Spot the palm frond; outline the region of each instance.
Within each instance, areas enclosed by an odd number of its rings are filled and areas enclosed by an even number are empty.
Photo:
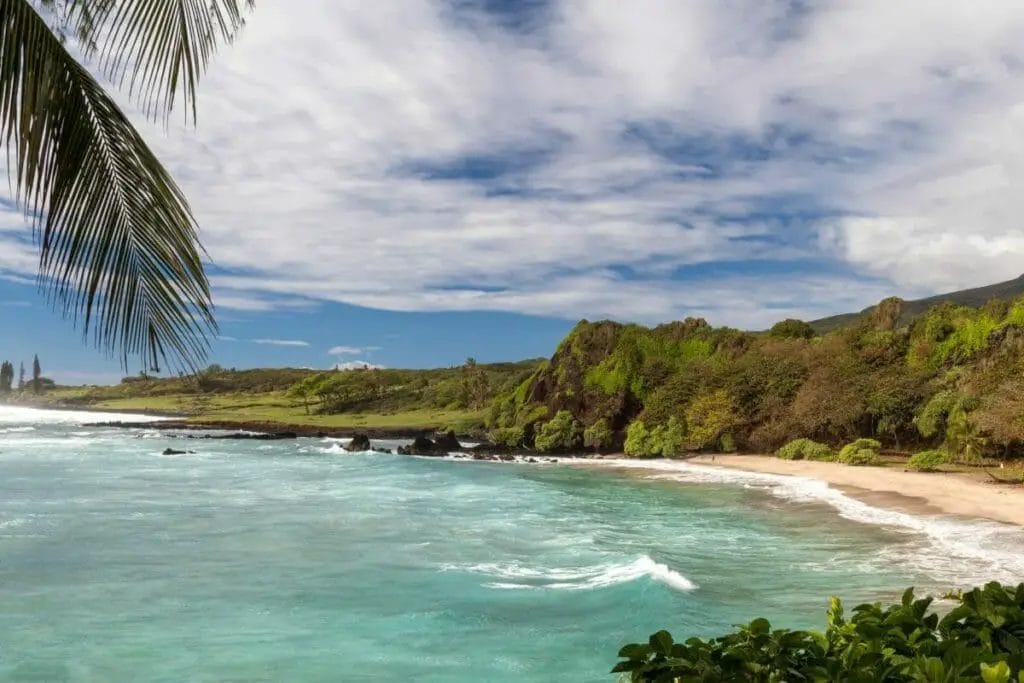
[[[174,365],[192,368],[207,355],[209,334],[215,330],[208,283],[202,267],[196,225],[185,198],[121,110],[84,67],[78,64],[27,0],[0,0],[0,131],[7,146],[11,178],[41,246],[40,280],[59,309],[84,327],[98,346],[112,353],[119,351],[126,366],[129,357],[141,355],[151,368],[166,359]]]
[[[127,84],[131,96],[148,115],[169,114],[179,94],[195,120],[195,86],[206,69],[210,59],[220,44],[232,41],[244,23],[245,13],[255,5],[253,0],[66,0],[64,16],[69,32],[73,32],[88,54],[97,54],[100,70],[120,87]]]

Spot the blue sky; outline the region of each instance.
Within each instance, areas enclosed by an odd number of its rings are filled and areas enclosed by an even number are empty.
[[[783,317],[810,318],[862,308],[891,293],[913,297],[1009,279],[1024,271],[1024,195],[1017,190],[1024,176],[1024,7],[1002,1],[809,3],[792,0],[723,3],[718,0],[532,0],[526,3],[495,0],[261,0],[239,41],[217,57],[199,92],[198,126],[154,126],[135,116],[145,136],[186,192],[200,223],[222,333],[210,360],[229,366],[296,365],[319,367],[358,360],[392,366],[448,365],[472,355],[484,361],[547,355],[577,318],[610,318],[652,323],[698,314],[717,324],[760,329]],[[82,346],[79,334],[48,311],[33,285],[36,251],[18,209],[0,196],[0,356],[29,359],[36,349],[59,381],[115,380],[119,365]]]

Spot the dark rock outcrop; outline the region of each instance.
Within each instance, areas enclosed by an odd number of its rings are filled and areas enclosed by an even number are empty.
[[[171,448],[166,448],[161,454],[166,456],[171,455],[175,455],[194,454],[196,451],[191,451],[179,450]]]
[[[453,431],[449,431],[435,435],[433,447],[436,452],[450,453],[456,451],[462,450],[462,447]]]
[[[435,435],[435,440],[423,435],[417,436],[409,446],[399,447],[398,453],[405,455],[436,456],[444,456],[463,449],[453,431],[449,431],[442,434]]]
[[[366,434],[356,433],[352,438],[348,444],[344,447],[347,452],[365,452],[371,450],[371,443],[369,438]]]

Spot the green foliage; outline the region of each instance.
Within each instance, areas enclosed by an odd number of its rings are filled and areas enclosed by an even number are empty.
[[[650,441],[650,433],[642,421],[636,420],[627,427],[624,449],[625,454],[632,457],[649,457],[651,454]]]
[[[914,454],[908,461],[908,466],[912,469],[923,472],[931,472],[935,471],[941,466],[949,462],[949,457],[948,453],[940,449],[933,449]]]
[[[813,327],[804,321],[796,319],[787,319],[777,323],[770,328],[769,332],[769,336],[781,339],[812,339],[816,334]]]
[[[14,371],[13,364],[8,361],[3,361],[0,365],[0,394],[10,393],[13,389]]]
[[[742,422],[737,416],[737,408],[731,396],[722,388],[702,395],[694,399],[687,408],[685,414],[687,430],[687,445],[695,451],[717,444],[722,436],[738,426]]]
[[[672,417],[665,424],[656,426],[649,431],[642,421],[637,420],[630,424],[627,431],[624,449],[626,454],[633,457],[676,457],[684,453],[688,446],[688,439],[686,425],[680,418]]]
[[[12,195],[20,201],[41,247],[39,282],[48,289],[57,310],[76,323],[105,351],[140,358],[151,369],[167,359],[180,367],[195,368],[207,352],[209,336],[216,332],[210,288],[204,272],[196,222],[184,196],[117,102],[93,74],[94,69],[150,115],[167,117],[179,99],[195,113],[195,86],[219,44],[229,42],[241,27],[249,3],[244,0],[179,0],[175,2],[82,2],[75,0],[7,0],[2,5],[0,36],[5,56],[0,74],[0,133],[7,146]],[[76,54],[92,58],[93,70],[85,68],[65,45],[67,35],[76,37]]]
[[[583,442],[585,447],[600,451],[612,447],[614,434],[608,423],[607,419],[601,417],[593,424],[587,427],[583,433]]]
[[[860,438],[846,445],[840,450],[836,460],[843,464],[858,466],[863,466],[876,465],[880,463],[879,449],[881,448],[880,442],[874,439],[864,438]]]
[[[494,429],[490,432],[489,437],[492,442],[498,445],[510,448],[517,448],[523,445],[525,437],[525,433],[523,427],[502,427]]]
[[[534,444],[537,449],[544,452],[567,451],[579,448],[582,440],[582,429],[580,423],[573,417],[572,413],[566,410],[561,410],[549,421],[541,425],[535,437]]]
[[[834,450],[825,444],[821,443],[805,438],[800,438],[791,441],[776,451],[776,456],[782,459],[791,460],[800,460],[804,459],[822,461],[833,461],[837,458]]]
[[[1014,587],[991,583],[958,596],[958,604],[943,617],[931,610],[931,598],[916,599],[912,588],[907,590],[899,603],[884,608],[878,603],[857,606],[848,620],[837,597],[831,599],[824,632],[781,629],[773,629],[766,619],[757,619],[731,633],[708,640],[693,637],[678,643],[668,631],[658,631],[645,642],[623,646],[613,673],[626,673],[633,682],[707,681],[769,683],[788,681],[828,681],[906,683],[1005,683],[1024,680],[1024,584]]]
[[[931,397],[914,420],[915,425],[922,436],[929,438],[945,431],[945,424],[947,416],[958,402],[958,398],[952,391],[940,391]]]

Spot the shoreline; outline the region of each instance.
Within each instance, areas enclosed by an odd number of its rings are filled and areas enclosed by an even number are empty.
[[[988,520],[1024,527],[1024,487],[1012,487],[982,482],[963,474],[946,472],[925,473],[878,467],[858,467],[829,462],[782,460],[769,455],[701,455],[685,461],[698,465],[766,474],[810,478],[824,483],[855,499],[876,507],[919,515],[945,515]]]

